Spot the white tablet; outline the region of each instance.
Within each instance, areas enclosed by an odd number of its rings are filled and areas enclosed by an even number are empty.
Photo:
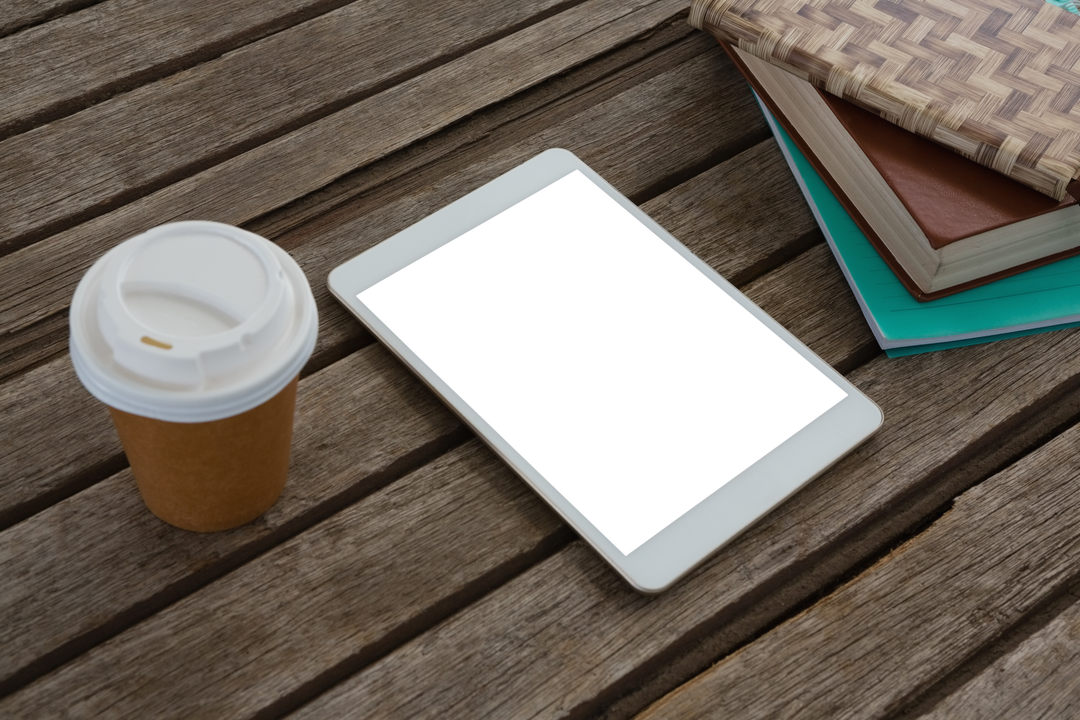
[[[637,590],[655,594],[668,586],[874,432],[883,420],[877,406],[572,154],[551,149],[336,268],[328,277],[331,292],[458,414]]]

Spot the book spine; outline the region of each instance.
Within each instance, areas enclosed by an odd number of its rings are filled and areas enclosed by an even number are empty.
[[[888,121],[932,141],[1060,201],[1073,178],[1066,165],[1045,157],[1030,165],[1018,162],[1022,146],[1009,137],[997,145],[941,123],[947,108],[931,102],[921,105],[877,85],[871,85],[857,65],[853,72],[798,48],[796,33],[783,35],[766,25],[767,17],[742,13],[739,0],[693,0],[688,19],[690,25],[807,80],[822,90],[876,113]]]

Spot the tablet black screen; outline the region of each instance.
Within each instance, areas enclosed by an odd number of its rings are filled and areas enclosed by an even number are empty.
[[[574,175],[364,295],[364,299],[625,550],[632,547],[840,397],[839,392],[579,176]]]

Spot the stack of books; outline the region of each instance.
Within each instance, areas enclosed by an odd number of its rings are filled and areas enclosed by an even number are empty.
[[[1080,55],[1080,17],[1038,0],[1019,0],[1008,13],[993,4],[1002,0],[974,0],[960,19],[923,0],[837,2],[829,0],[693,0],[690,22],[715,34],[755,90],[782,149],[881,346],[893,356],[1007,337],[1080,323],[1080,205],[1073,193],[1080,195],[1080,108],[1080,73],[1073,76],[1071,66]],[[1002,55],[1010,47],[1024,51]]]

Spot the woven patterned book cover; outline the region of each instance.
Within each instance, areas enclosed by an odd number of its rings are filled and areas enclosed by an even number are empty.
[[[689,24],[803,77],[829,93],[846,98],[911,131],[931,139],[975,161],[1060,200],[1069,182],[1080,175],[1080,20],[1074,0],[1057,0],[1059,6],[1043,0],[692,0]]]

